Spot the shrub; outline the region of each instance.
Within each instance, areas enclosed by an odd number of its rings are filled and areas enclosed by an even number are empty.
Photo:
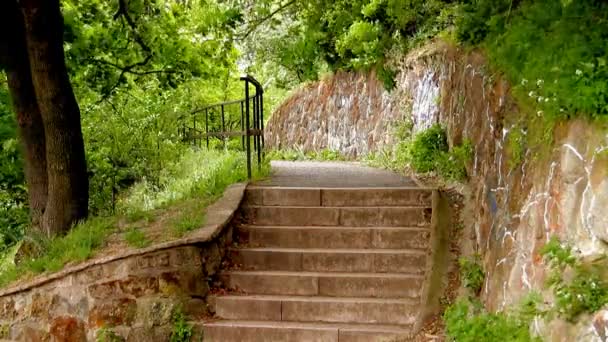
[[[435,170],[437,166],[437,159],[440,154],[448,151],[447,137],[443,128],[439,124],[435,124],[428,129],[419,133],[413,138],[409,151],[410,163],[414,171],[424,173],[430,172]]]
[[[173,312],[171,317],[173,326],[170,338],[170,342],[185,342],[189,341],[192,337],[193,333],[193,329],[192,325],[188,324],[186,320],[186,317],[181,308],[177,307]]]
[[[469,140],[465,140],[462,145],[454,146],[451,151],[440,153],[437,158],[437,169],[439,174],[445,179],[459,181],[464,181],[467,177],[467,173],[466,164],[472,159],[473,153],[473,148],[472,144]]]
[[[444,315],[444,319],[446,326],[446,334],[450,340],[461,342],[491,342],[495,341],[516,342],[521,342],[540,341],[540,339],[532,336],[529,330],[529,317],[521,317],[505,313],[490,313],[486,311],[481,303],[462,299],[447,308]]]
[[[480,256],[477,254],[470,258],[460,258],[459,261],[460,268],[461,278],[463,282],[463,286],[473,291],[473,293],[478,294],[481,290],[484,282],[485,276],[481,263]]]
[[[548,279],[548,284],[551,288],[555,297],[555,312],[570,321],[575,321],[583,313],[592,313],[600,309],[608,303],[608,283],[605,276],[608,266],[605,256],[590,263],[584,263],[573,255],[571,246],[561,243],[553,236],[540,252],[550,267],[550,275]]]

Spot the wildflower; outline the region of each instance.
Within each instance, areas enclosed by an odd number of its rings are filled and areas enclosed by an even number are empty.
[[[539,117],[543,115],[543,111],[542,110],[538,110],[540,111],[537,111],[537,116]]]
[[[539,102],[543,102],[544,98],[543,96],[538,96],[537,101],[537,102],[541,103]]]
[[[581,76],[583,74],[582,70],[578,69],[577,68],[575,72],[577,76]]]
[[[540,79],[538,79],[536,83],[537,86],[540,87],[544,84],[544,80]]]
[[[547,102],[549,102],[549,98],[545,98],[544,100],[545,104]],[[554,97],[554,99],[555,99],[555,98]]]
[[[530,91],[528,95],[530,97],[534,97],[535,96],[535,92],[534,91]]]
[[[524,78],[523,78],[521,82],[521,85],[524,86],[528,83],[528,80]]]

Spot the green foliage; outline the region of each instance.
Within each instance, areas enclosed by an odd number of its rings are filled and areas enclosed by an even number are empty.
[[[142,248],[147,246],[151,243],[150,242],[147,238],[144,232],[137,228],[131,228],[124,234],[124,238],[130,246],[137,248]]]
[[[545,245],[541,251],[551,270],[548,280],[548,284],[551,288],[555,297],[555,312],[570,321],[575,321],[582,313],[592,313],[602,308],[608,301],[608,280],[605,275],[608,268],[606,257],[599,258],[590,263],[585,263],[574,256],[571,247],[561,243],[556,237],[552,237],[550,241]]]
[[[489,342],[498,341],[521,342],[540,341],[540,339],[531,336],[529,326],[532,318],[528,315],[521,315],[505,313],[490,313],[484,310],[482,304],[477,301],[473,302],[463,299],[461,299],[446,309],[444,314],[444,318],[446,325],[446,333],[450,341],[467,342]],[[528,301],[525,307],[530,310],[530,302]]]
[[[464,287],[469,289],[475,294],[479,294],[481,290],[484,283],[485,278],[485,274],[481,265],[480,255],[476,254],[471,258],[460,258],[459,262],[461,277]]]
[[[534,105],[539,115],[547,115],[553,118],[566,118],[580,114],[585,114],[595,118],[608,116],[608,87],[605,82],[608,77],[608,48],[605,43],[605,38],[608,33],[608,6],[606,2],[589,0],[575,1],[552,0],[548,1],[469,0],[465,5],[457,23],[458,38],[465,43],[483,45],[495,65],[508,76],[520,100]]]
[[[17,126],[10,106],[10,102],[8,90],[6,86],[6,79],[4,75],[0,75],[0,166],[0,210],[0,253],[20,240],[24,233],[29,219],[29,215],[27,205],[27,196],[23,171],[23,166],[17,141]]]
[[[446,29],[452,22],[453,2],[445,0],[341,0],[335,1],[321,0],[296,2],[269,21],[256,37],[259,41],[250,47],[256,54],[263,56],[262,61],[273,60],[280,66],[279,70],[299,81],[314,80],[328,68],[332,70],[367,70],[375,68],[379,77],[390,90],[394,85],[394,72],[386,61],[389,54],[403,52],[409,47]],[[269,0],[257,2],[250,21],[255,23],[277,9],[281,9],[284,2]]]
[[[447,137],[444,129],[439,124],[435,124],[430,128],[419,133],[413,138],[409,152],[411,166],[414,171],[422,173],[430,172],[436,169],[438,164],[438,156],[448,151]]]
[[[339,151],[327,149],[323,149],[319,151],[313,151],[305,152],[300,149],[283,149],[281,150],[274,150],[267,152],[266,156],[266,160],[270,161],[271,160],[302,161],[310,160],[315,161],[341,161],[348,160],[348,158],[342,155]]]
[[[170,342],[185,342],[189,341],[192,337],[193,333],[193,327],[186,321],[186,317],[181,308],[177,308],[173,311],[171,319],[173,325],[170,338]]]
[[[436,171],[441,177],[447,180],[460,181],[466,180],[467,176],[466,164],[470,162],[473,156],[473,146],[470,140],[465,139],[463,144],[455,146],[449,151],[445,130],[437,123],[431,127],[412,136],[412,123],[406,120],[395,125],[394,133],[396,141],[392,148],[371,154],[366,157],[366,161],[369,165],[391,169],[399,172],[409,166],[414,172],[424,173]]]
[[[176,214],[174,222],[175,232],[178,237],[188,231],[201,227],[204,221],[205,207],[220,196],[228,185],[245,180],[247,176],[244,164],[244,155],[235,152],[203,151],[188,150],[180,161],[166,169],[159,187],[147,187],[147,183],[134,186],[119,203],[121,212],[126,214],[125,221],[141,224],[145,221],[152,222],[154,218],[150,210],[171,207]],[[81,262],[93,256],[96,250],[104,246],[109,235],[115,233],[119,219],[116,215],[109,217],[92,217],[78,224],[66,236],[47,239],[32,233],[22,242],[27,249],[19,245],[0,254],[0,288],[24,276],[59,270],[69,263]],[[131,226],[124,236],[125,240],[131,245],[138,248],[144,247],[149,243],[144,232]],[[262,177],[268,169],[264,164],[260,172],[256,172],[256,177]],[[11,262],[17,258],[17,264]]]
[[[28,248],[26,254],[22,256],[23,260],[17,265],[11,265],[0,273],[0,287],[4,286],[22,276],[28,274],[37,274],[45,272],[54,272],[59,270],[68,263],[84,261],[92,256],[95,250],[103,245],[107,237],[112,233],[115,223],[113,219],[108,218],[96,217],[80,223],[75,226],[67,235],[50,239],[45,238],[33,235],[24,242],[28,245],[33,247]]]
[[[205,220],[205,216],[203,211],[198,212],[192,212],[184,213],[180,214],[177,218],[172,221],[172,227],[174,236],[178,237],[182,237],[186,233],[195,229],[200,228],[204,225]]]
[[[105,326],[104,326],[98,330],[97,335],[96,341],[99,342],[119,342],[123,341],[123,339],[113,331],[109,328]]]
[[[509,153],[508,165],[510,169],[514,169],[523,162],[523,158],[525,157],[526,147],[526,136],[522,130],[516,127],[515,127],[508,133],[507,144],[507,149]]]
[[[454,146],[449,152],[440,153],[437,159],[437,172],[444,178],[449,180],[462,181],[467,179],[467,173],[466,164],[472,160],[473,156],[473,146],[470,140],[465,140],[462,145]]]

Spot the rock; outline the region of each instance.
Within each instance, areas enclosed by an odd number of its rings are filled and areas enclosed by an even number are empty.
[[[593,317],[592,321],[593,327],[595,331],[602,341],[606,341],[608,338],[608,309],[602,309],[596,313]]]
[[[51,324],[50,333],[54,340],[58,342],[77,342],[86,341],[86,334],[84,324],[83,322],[73,317],[58,317],[53,320]]]

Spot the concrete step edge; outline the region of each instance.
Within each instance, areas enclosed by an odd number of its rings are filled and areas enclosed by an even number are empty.
[[[380,190],[378,191],[390,190],[417,191],[431,191],[438,190],[435,188],[424,187],[406,186],[400,186],[390,187],[386,186],[370,187],[313,187],[291,186],[274,186],[270,185],[266,186],[262,185],[250,185],[245,189],[250,190],[264,189],[275,190],[301,190],[308,191],[312,190],[333,191],[351,191],[349,190],[358,191]]]
[[[404,206],[396,206],[392,205],[382,206],[375,205],[371,206],[302,206],[264,205],[253,205],[245,204],[240,208],[245,209],[272,208],[275,209],[279,208],[284,209],[323,209],[346,210],[355,210],[359,209],[363,210],[376,209],[432,209],[432,205],[426,205],[414,206],[410,205]]]
[[[288,226],[266,225],[262,225],[244,224],[237,227],[237,229],[265,229],[288,230],[325,230],[336,229],[345,230],[349,229],[356,230],[399,230],[417,232],[424,232],[429,230],[430,225],[422,226],[400,226],[394,227],[386,226],[388,227],[378,226]]]
[[[307,329],[334,330],[370,332],[403,333],[409,333],[412,328],[410,325],[388,325],[380,324],[334,323],[312,322],[286,321],[261,321],[239,320],[217,320],[219,321],[204,322],[203,325],[206,326],[239,327],[254,328],[262,327],[267,328],[290,329]]]
[[[428,250],[424,249],[381,249],[377,248],[361,249],[339,248],[287,248],[265,247],[230,247],[229,251],[240,251],[263,252],[273,252],[296,253],[316,253],[339,254],[399,254],[422,255],[427,254]]]
[[[265,295],[257,294],[247,295],[228,294],[224,295],[211,295],[216,301],[223,299],[251,301],[272,301],[291,302],[324,303],[346,303],[361,304],[365,303],[384,304],[393,304],[418,305],[419,301],[407,298],[385,298],[363,297],[339,297],[317,296],[276,295]]]
[[[300,271],[302,272],[294,271],[275,271],[269,270],[265,271],[257,270],[226,270],[220,272],[220,275],[235,275],[270,276],[294,276],[317,277],[334,277],[338,278],[342,277],[346,278],[350,277],[367,278],[381,278],[404,279],[425,279],[424,275],[401,273],[381,273],[359,272],[318,272]]]

